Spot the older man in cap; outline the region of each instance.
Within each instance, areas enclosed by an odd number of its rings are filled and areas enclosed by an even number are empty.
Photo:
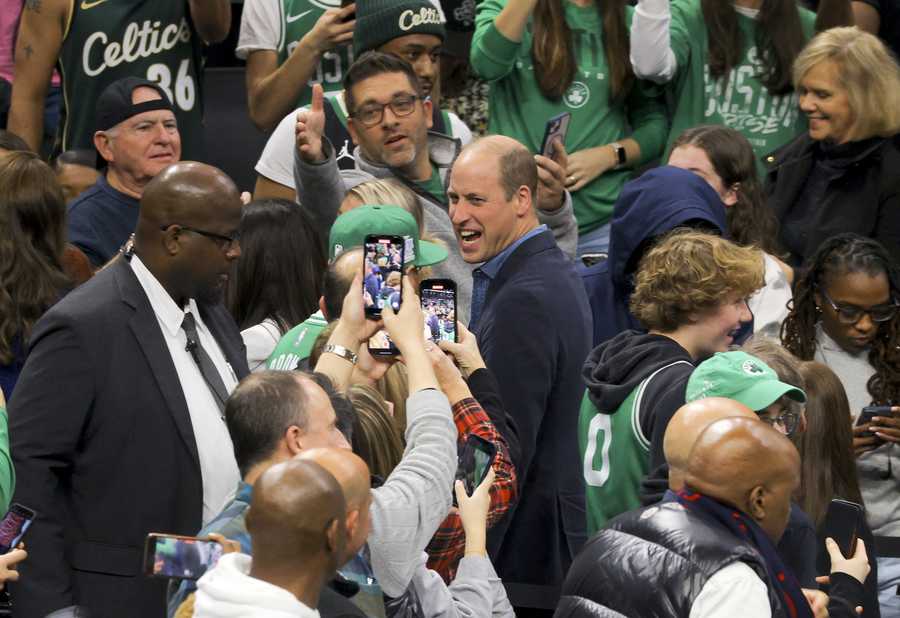
[[[127,77],[111,83],[97,99],[96,130],[93,139],[99,166],[106,166],[106,173],[100,176],[96,183],[68,207],[68,237],[89,259],[96,269],[106,263],[126,241],[137,223],[140,199],[147,184],[164,169],[181,158],[181,139],[172,103],[158,84],[134,77]]]

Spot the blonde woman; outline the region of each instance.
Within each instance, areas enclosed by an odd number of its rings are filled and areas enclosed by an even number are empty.
[[[780,239],[782,246],[790,252],[790,262],[795,266],[813,255],[823,241],[837,233],[852,232],[875,239],[885,247],[895,260],[900,260],[900,159],[900,67],[879,38],[855,28],[833,28],[816,36],[801,52],[794,63],[793,76],[801,110],[809,119],[809,130],[767,158],[769,169],[767,181],[768,203],[780,220]]]

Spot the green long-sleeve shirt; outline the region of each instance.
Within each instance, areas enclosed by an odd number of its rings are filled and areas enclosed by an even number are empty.
[[[615,104],[610,103],[608,66],[604,51],[602,26],[597,6],[580,7],[564,0],[566,21],[572,31],[578,68],[575,79],[561,101],[554,102],[544,97],[537,84],[531,55],[532,39],[530,21],[520,43],[509,40],[496,29],[493,21],[505,5],[505,0],[484,0],[479,4],[471,53],[471,65],[481,77],[491,82],[489,102],[489,132],[514,137],[535,153],[540,148],[546,120],[567,110],[572,116],[564,146],[569,154],[629,137],[629,126],[634,130],[630,135],[641,146],[641,162],[653,159],[661,153],[667,133],[665,109],[657,95],[657,89],[646,82],[636,81],[627,96]],[[626,169],[604,173],[572,195],[580,233],[584,234],[608,222],[611,216],[613,205],[630,174]],[[625,17],[630,25],[632,10],[629,6]]]
[[[671,4],[670,44],[677,63],[677,73],[671,84],[675,105],[672,118],[672,125],[666,148],[666,157],[670,151],[672,142],[686,129],[703,124],[722,124],[740,131],[750,142],[758,159],[782,146],[807,129],[806,117],[800,113],[796,92],[792,91],[782,95],[772,95],[758,79],[763,63],[756,45],[757,20],[739,13],[737,19],[743,42],[743,52],[740,60],[727,75],[717,80],[710,77],[708,65],[708,36],[699,0],[674,0]],[[798,8],[805,38],[809,39],[814,33],[815,14],[803,8]]]
[[[15,473],[10,453],[8,423],[8,415],[5,407],[0,406],[0,509],[5,513],[10,504],[15,486]]]

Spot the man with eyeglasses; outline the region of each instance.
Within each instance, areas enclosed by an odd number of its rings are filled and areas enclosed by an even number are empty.
[[[81,195],[67,208],[68,240],[85,254],[95,269],[100,268],[113,257],[133,232],[138,218],[139,202],[146,185],[164,169],[181,158],[181,139],[172,103],[158,84],[134,77],[127,77],[111,83],[97,99],[95,143],[98,167],[106,166],[106,172],[100,175],[96,183]]]
[[[13,594],[17,617],[74,616],[79,605],[95,616],[159,617],[165,613],[165,581],[142,576],[143,543],[149,531],[192,535],[218,513],[237,487],[239,474],[224,416],[224,403],[241,378],[249,373],[245,350],[237,326],[220,301],[232,264],[240,255],[238,236],[242,205],[237,187],[221,170],[200,163],[179,162],[162,171],[143,188],[133,247],[59,302],[38,321],[31,336],[29,355],[10,407],[10,434],[18,483],[15,499],[39,512],[39,524],[29,531],[28,550],[32,558]]]
[[[396,56],[368,51],[355,61],[345,77],[345,99],[349,117],[347,127],[358,146],[354,153],[356,169],[339,170],[334,147],[324,132],[326,120],[321,89],[316,86],[310,111],[299,113],[296,126],[295,175],[299,202],[314,210],[326,235],[348,188],[368,179],[394,177],[415,193],[423,207],[426,231],[449,247],[449,258],[433,269],[436,276],[455,280],[458,291],[458,313],[461,320],[468,322],[472,291],[472,272],[478,264],[469,264],[463,259],[448,212],[449,202],[445,188],[450,168],[460,149],[459,141],[431,131],[432,102],[423,96],[419,80],[411,65]],[[539,184],[535,202],[539,222],[548,226],[562,249],[574,258],[577,231],[570,198],[564,188],[564,167],[545,157],[537,157]]]
[[[441,55],[447,33],[438,0],[368,0],[347,6],[341,11],[354,10],[355,22],[352,33],[352,45],[345,45],[344,49],[349,50],[349,62],[335,64],[335,69],[322,74],[320,79],[304,82],[304,99],[278,122],[256,164],[257,180],[254,192],[255,199],[278,197],[294,200],[296,196],[293,168],[294,133],[298,113],[308,111],[314,82],[318,80],[326,95],[322,109],[326,116],[324,134],[334,147],[339,169],[355,169],[354,144],[348,129],[348,110],[342,84],[354,56],[358,57],[368,51],[386,53],[408,61],[419,79],[422,96],[428,97],[432,103],[431,118],[433,131],[458,139],[465,145],[472,140],[471,130],[453,113],[440,108]],[[246,25],[246,19],[242,24],[242,36]],[[237,49],[240,55],[242,47],[240,42]]]

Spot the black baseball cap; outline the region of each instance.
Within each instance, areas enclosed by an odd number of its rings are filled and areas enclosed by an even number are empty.
[[[167,94],[157,83],[136,77],[125,77],[109,84],[102,92],[97,100],[95,131],[105,131],[124,121],[138,114],[155,110],[168,110],[174,112],[174,108]],[[140,87],[146,87],[155,90],[161,98],[134,104],[132,100],[134,90]],[[97,168],[105,167],[106,163],[98,151],[97,156]]]

